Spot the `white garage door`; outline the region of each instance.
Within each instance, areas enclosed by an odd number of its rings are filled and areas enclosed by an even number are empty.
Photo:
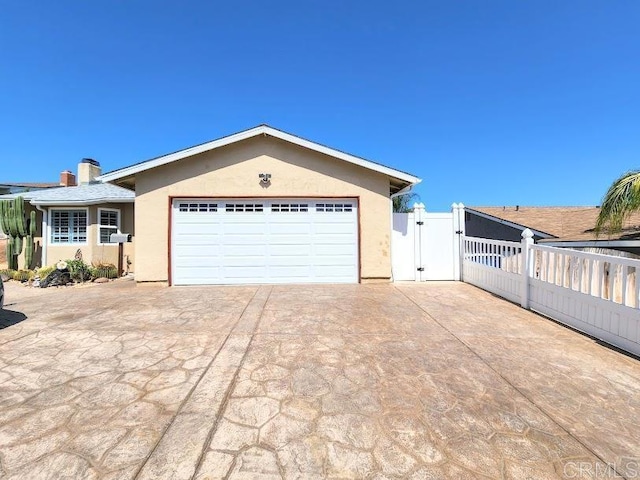
[[[358,281],[358,239],[357,202],[353,199],[200,199],[178,199],[173,201],[172,222],[172,282],[176,285],[270,283],[354,283]]]

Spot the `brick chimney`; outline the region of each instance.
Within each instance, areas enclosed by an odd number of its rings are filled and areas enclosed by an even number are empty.
[[[78,181],[79,185],[84,185],[94,183],[96,183],[95,178],[101,174],[101,168],[99,162],[93,159],[89,158],[83,158],[80,162],[78,166]]]
[[[67,170],[60,173],[60,185],[66,187],[76,186],[76,176],[71,172]]]

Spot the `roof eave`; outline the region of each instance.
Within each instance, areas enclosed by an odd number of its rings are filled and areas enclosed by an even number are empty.
[[[136,199],[110,198],[97,198],[99,199],[83,200],[74,201],[68,200],[30,200],[29,203],[35,206],[87,206],[100,204],[107,203],[134,203]]]
[[[267,126],[262,125],[257,127],[209,142],[166,155],[134,165],[101,175],[96,179],[103,182],[113,182],[120,179],[133,176],[137,173],[161,166],[185,158],[251,138],[262,134],[271,136],[309,149],[324,154],[385,174],[393,178],[412,184],[416,184],[420,182],[419,178],[409,174],[330,148]]]

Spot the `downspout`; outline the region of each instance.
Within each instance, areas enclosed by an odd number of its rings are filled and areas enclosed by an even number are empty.
[[[48,213],[46,209],[44,209],[39,205],[35,204],[36,209],[42,213],[42,248],[41,263],[41,267],[45,267],[47,264],[47,252],[48,222]]]
[[[414,186],[421,182],[420,180],[414,184],[411,184],[395,193],[390,195],[390,228],[391,226],[390,235],[390,250],[389,255],[391,263],[391,282],[395,281],[394,280],[393,263],[393,205],[393,199],[399,196],[410,193]]]

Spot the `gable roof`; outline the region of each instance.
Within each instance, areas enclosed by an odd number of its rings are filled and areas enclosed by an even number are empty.
[[[486,217],[492,217],[497,220],[503,220],[510,223],[516,228],[528,228],[542,234],[547,237],[542,242],[558,241],[575,242],[584,242],[622,240],[640,240],[640,213],[633,214],[628,220],[622,231],[613,235],[608,235],[603,232],[600,236],[596,235],[595,228],[596,220],[601,208],[592,206],[574,207],[551,207],[507,206],[505,207],[469,207],[465,209],[471,213],[479,213]]]
[[[135,199],[135,192],[112,184],[96,183],[91,184],[69,187],[62,187],[3,195],[0,195],[0,200],[7,199],[11,199],[21,196],[26,200],[33,205],[39,205],[48,206],[93,205],[103,203],[132,203]]]
[[[274,128],[264,124],[256,127],[169,154],[158,157],[103,174],[96,179],[105,182],[111,182],[133,176],[138,173],[192,156],[219,148],[254,137],[261,135],[266,135],[321,153],[343,160],[386,175],[398,181],[397,190],[419,183],[421,179],[405,172],[328,147]]]

